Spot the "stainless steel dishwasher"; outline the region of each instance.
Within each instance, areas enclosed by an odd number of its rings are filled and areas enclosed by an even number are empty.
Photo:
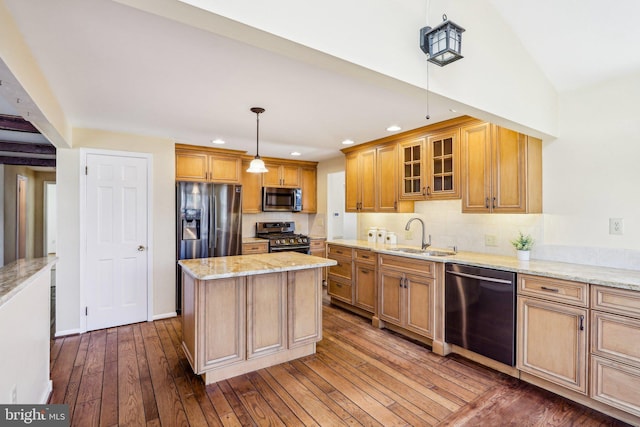
[[[515,338],[516,310],[515,273],[511,272],[457,264],[447,264],[445,279],[445,341],[511,366],[515,366]]]

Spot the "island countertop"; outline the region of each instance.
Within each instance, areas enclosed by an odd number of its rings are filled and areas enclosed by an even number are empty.
[[[286,252],[219,257],[183,260],[178,262],[186,273],[199,280],[208,280],[262,274],[277,272],[327,267],[338,264],[335,260],[288,251]]]
[[[33,259],[20,259],[0,268],[0,307],[23,289],[42,272],[51,267],[58,259],[54,256]]]

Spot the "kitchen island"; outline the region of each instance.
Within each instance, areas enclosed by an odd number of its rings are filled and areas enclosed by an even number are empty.
[[[315,353],[315,344],[322,339],[322,268],[337,264],[334,260],[292,252],[275,253],[181,260],[183,288],[182,301],[183,348],[194,372],[204,377],[204,382],[208,384]]]

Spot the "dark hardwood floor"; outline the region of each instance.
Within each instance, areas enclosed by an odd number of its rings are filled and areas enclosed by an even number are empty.
[[[192,371],[180,347],[181,325],[179,318],[137,324],[56,339],[52,342],[51,371],[54,386],[50,403],[68,403],[74,426],[188,426],[250,426],[254,425],[321,426],[355,425],[376,426],[620,426],[624,423],[540,389],[473,363],[457,356],[439,357],[426,348],[387,331],[373,328],[367,320],[325,304],[323,308],[323,340],[317,345],[317,354],[207,386]]]

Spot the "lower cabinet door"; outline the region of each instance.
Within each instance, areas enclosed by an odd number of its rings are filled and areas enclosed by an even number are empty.
[[[433,338],[434,298],[435,280],[414,275],[406,275],[406,281],[407,285],[406,290],[406,328],[429,338]]]
[[[380,269],[379,278],[379,318],[383,321],[402,326],[402,305],[404,304],[403,297],[404,274],[397,271]]]
[[[287,324],[286,305],[286,294],[287,272],[281,272],[251,276],[247,276],[247,359],[277,352],[286,348],[286,328]]]
[[[583,308],[526,297],[518,297],[518,334],[517,341],[518,369],[586,395],[587,391],[587,310]]]
[[[354,304],[358,307],[372,313],[375,313],[376,285],[375,268],[371,266],[363,264],[356,264],[355,269],[355,279]]]

